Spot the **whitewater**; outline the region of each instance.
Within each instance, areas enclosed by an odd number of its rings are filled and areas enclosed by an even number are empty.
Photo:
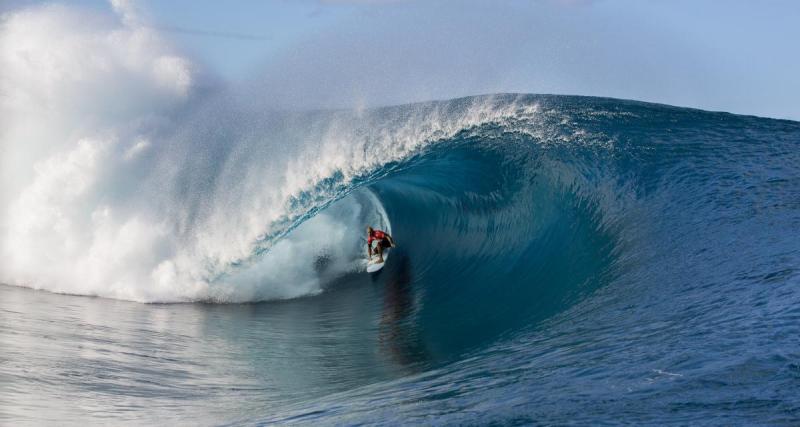
[[[125,2],[113,2],[117,17],[98,17],[51,4],[4,15],[0,34],[0,424],[36,423],[347,424],[443,423],[448,424],[796,424],[800,414],[800,123],[609,98],[520,94],[492,94],[377,108],[295,111],[275,108],[251,88],[225,85],[141,20]],[[384,269],[377,275],[366,275],[364,226],[389,230],[398,243]]]

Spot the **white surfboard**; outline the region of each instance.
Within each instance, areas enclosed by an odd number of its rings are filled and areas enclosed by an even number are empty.
[[[377,256],[373,256],[373,259],[368,261],[366,271],[369,273],[373,273],[378,271],[382,269],[385,263],[388,258],[388,251],[384,251],[383,257],[385,261],[380,263],[379,264]]]

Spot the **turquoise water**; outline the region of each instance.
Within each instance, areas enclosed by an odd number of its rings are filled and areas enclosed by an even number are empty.
[[[239,112],[230,115],[237,131],[209,142],[186,130],[173,138],[172,149],[200,139],[198,164],[181,166],[166,194],[202,215],[210,200],[229,210],[232,222],[250,187],[236,184],[264,166],[280,144],[325,135],[347,123],[345,145],[359,142],[367,160],[348,170],[338,159],[311,185],[292,196],[283,216],[269,222],[246,256],[214,264],[205,280],[212,291],[174,296],[155,287],[92,290],[38,288],[110,298],[60,294],[0,285],[0,423],[73,423],[298,424],[708,424],[712,425],[797,424],[800,414],[800,123],[609,99],[580,97],[499,95],[357,112],[322,112],[253,118]],[[359,269],[364,221],[390,228],[399,245],[381,272],[371,277]],[[277,257],[291,243],[320,250],[284,258]],[[321,244],[338,232],[355,237],[333,250]],[[304,165],[323,165],[337,153],[319,149]],[[269,129],[261,139],[241,130],[254,121]],[[403,137],[403,150],[391,144]]]

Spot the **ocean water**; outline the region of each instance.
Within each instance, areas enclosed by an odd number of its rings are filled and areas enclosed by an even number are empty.
[[[173,114],[170,124],[147,122],[132,132],[137,138],[85,139],[38,162],[32,181],[7,192],[0,284],[0,424],[142,424],[175,423],[198,425],[278,424],[474,424],[797,425],[800,421],[800,123],[604,98],[503,94],[356,111],[272,112],[215,99]],[[364,225],[388,229],[398,242],[381,273],[366,275]]]

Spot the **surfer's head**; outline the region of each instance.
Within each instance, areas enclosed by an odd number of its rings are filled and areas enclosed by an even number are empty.
[[[368,234],[372,234],[374,230],[373,229],[371,226],[367,226],[366,229],[366,230]]]

